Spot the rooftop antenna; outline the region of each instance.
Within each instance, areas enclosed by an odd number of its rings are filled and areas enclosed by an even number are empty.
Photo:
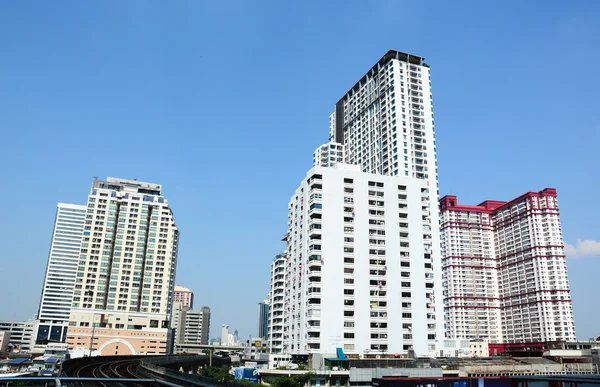
[[[94,181],[98,180],[98,176],[95,176],[93,177]]]

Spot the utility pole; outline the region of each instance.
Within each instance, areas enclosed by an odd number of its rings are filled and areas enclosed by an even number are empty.
[[[95,332],[95,323],[96,322],[92,321],[92,333],[90,343],[89,353],[89,357],[93,356],[92,355],[93,343]]]

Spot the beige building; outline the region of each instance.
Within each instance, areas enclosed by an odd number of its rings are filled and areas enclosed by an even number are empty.
[[[470,342],[470,349],[472,356],[477,357],[488,357],[490,356],[489,351],[489,341],[487,340],[474,340]]]
[[[161,194],[161,185],[108,177],[106,181],[95,180],[88,199],[87,210],[70,316],[67,342],[74,358],[90,352],[97,355],[117,355],[166,353],[169,322],[173,298],[179,234],[167,201]]]
[[[193,307],[193,300],[194,296],[193,292],[189,289],[182,286],[176,285],[174,293],[174,302],[181,302],[182,306],[192,309]]]

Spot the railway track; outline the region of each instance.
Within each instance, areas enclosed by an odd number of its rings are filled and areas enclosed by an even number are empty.
[[[71,372],[69,372],[72,376],[79,377],[106,378],[129,379],[140,378],[141,376],[136,372],[139,365],[139,359],[128,359],[126,360],[98,361],[89,363],[77,368]],[[112,386],[129,387],[134,386],[141,387],[143,384],[131,383],[123,383],[113,382],[107,383],[99,381],[93,385],[100,387],[114,387]],[[143,386],[147,387],[148,383],[144,383]],[[84,385],[89,386],[89,382]]]

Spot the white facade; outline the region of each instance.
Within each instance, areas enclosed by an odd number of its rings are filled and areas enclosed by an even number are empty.
[[[387,176],[362,172],[358,166],[339,164],[335,168],[313,167],[290,201],[285,270],[285,307],[284,350],[288,353],[334,353],[339,346],[348,354],[381,353],[396,353],[405,354],[413,348],[417,355],[435,354],[436,338],[443,338],[443,314],[436,272],[440,271],[432,245],[432,224],[430,202],[437,192],[430,192],[428,180],[409,177]]]
[[[427,181],[430,189],[437,191],[437,171],[432,99],[429,67],[421,57],[390,50],[338,102],[330,119],[330,140],[345,145],[345,163],[359,165],[364,172],[393,176],[411,177]],[[431,196],[432,202],[436,205],[437,197]]]
[[[161,194],[162,185],[109,177],[106,181],[94,180],[88,199],[87,209],[69,325],[77,328],[77,338],[69,332],[67,340],[73,350],[77,342],[90,337],[95,325],[108,335],[136,337],[135,331],[146,330],[154,335],[167,335],[173,297],[179,234],[168,202]],[[116,330],[125,330],[118,335],[114,334]]]
[[[237,329],[233,334],[229,332],[229,325],[223,324],[221,330],[221,338],[220,345],[225,346],[235,346],[239,345],[239,341],[237,335]]]
[[[313,166],[333,167],[339,163],[344,163],[344,159],[345,149],[344,145],[337,143],[329,143],[322,145],[314,151],[313,156]]]
[[[0,331],[10,332],[9,343],[12,345],[13,349],[17,349],[21,352],[29,352],[34,348],[35,340],[35,333],[37,329],[37,320],[30,320],[26,321],[0,321]]]
[[[520,343],[576,340],[575,331],[557,199],[556,190],[547,188],[539,192],[529,192],[509,202],[486,201],[477,206],[458,205],[455,196],[447,196],[441,199],[444,264],[445,295],[447,312],[448,337],[473,338],[496,340],[506,343]],[[479,330],[474,323],[478,321],[482,322]],[[482,330],[481,326],[490,327],[489,331]],[[473,310],[479,315],[475,320]]]
[[[275,257],[271,265],[270,278],[270,288],[268,301],[270,305],[268,315],[268,333],[269,349],[271,353],[279,354],[284,352],[284,348],[283,336],[284,332],[284,315],[285,311],[284,302],[284,297],[286,282],[286,276],[285,274],[287,258],[283,253]]]
[[[83,205],[66,204],[58,203],[47,266],[44,279],[38,315],[39,322],[36,335],[37,343],[54,342],[62,342],[66,340],[68,324],[79,258],[82,237],[87,207]]]

